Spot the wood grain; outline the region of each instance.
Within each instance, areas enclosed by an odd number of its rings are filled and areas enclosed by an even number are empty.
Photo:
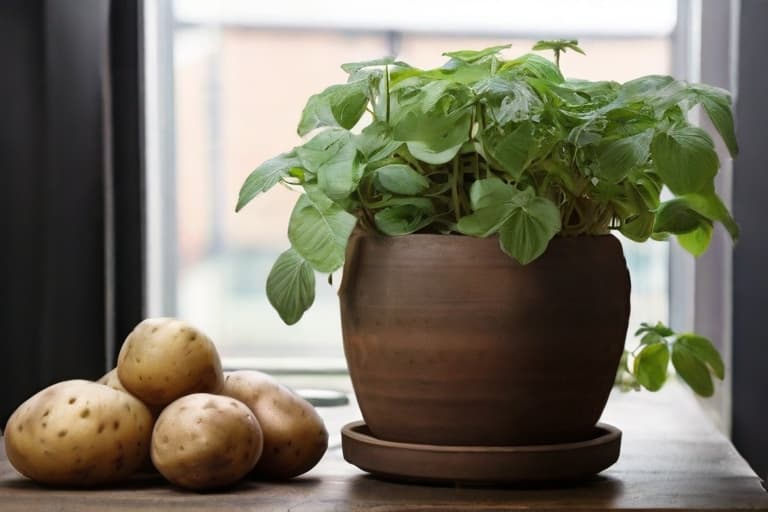
[[[158,478],[137,479],[123,486],[100,490],[76,491],[43,488],[20,476],[9,466],[4,454],[0,452],[0,511],[145,511],[149,510],[236,511],[286,510],[299,511],[365,510],[386,511],[530,510],[543,511],[576,510],[580,511],[623,510],[667,511],[674,510],[741,510],[768,511],[768,497],[759,480],[725,437],[713,427],[686,390],[675,385],[660,393],[613,394],[602,420],[624,430],[622,453],[618,463],[591,481],[566,487],[514,488],[494,489],[486,488],[430,487],[389,482],[373,479],[342,460],[338,433],[341,425],[360,416],[355,406],[323,410],[332,437],[330,448],[320,465],[305,476],[286,483],[247,482],[227,492],[196,494],[173,488]]]

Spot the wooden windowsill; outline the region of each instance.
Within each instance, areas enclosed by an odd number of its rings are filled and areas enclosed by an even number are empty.
[[[507,509],[552,510],[751,510],[768,511],[768,496],[760,481],[730,443],[707,419],[687,390],[676,384],[659,393],[614,393],[601,420],[623,429],[622,455],[616,464],[590,481],[561,488],[511,489],[436,487],[402,484],[376,480],[342,460],[339,431],[342,424],[360,418],[354,405],[323,410],[331,436],[329,451],[319,465],[305,476],[286,483],[246,482],[227,492],[199,494],[174,489],[158,478],[141,480],[110,489],[82,491],[43,488],[18,475],[7,462],[4,452],[0,451],[0,509],[4,512],[38,510],[77,511],[129,511],[166,509],[203,511],[276,510],[326,511],[333,510],[502,510]]]

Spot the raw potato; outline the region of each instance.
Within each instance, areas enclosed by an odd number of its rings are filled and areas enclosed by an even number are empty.
[[[165,408],[156,422],[152,437],[152,460],[155,466],[166,479],[182,487],[198,490],[211,489],[230,485],[238,481],[251,471],[261,455],[263,442],[262,433],[255,416],[243,403],[226,397],[204,393],[197,393],[180,398]]]
[[[128,392],[126,388],[121,383],[117,374],[117,370],[115,367],[95,382],[100,384],[105,385],[111,388],[125,392]]]
[[[150,443],[152,417],[147,407],[130,394],[93,382],[82,380],[71,380],[55,384],[41,391],[22,404],[9,419],[5,432],[5,448],[10,463],[22,474],[40,483],[55,485],[84,487],[95,486],[125,479],[135,471],[146,461]]]
[[[129,392],[147,404],[163,406],[184,395],[201,392],[217,393],[222,386],[223,378],[220,359],[213,343],[205,334],[189,324],[173,318],[157,318],[142,320],[127,337],[120,351],[118,359],[118,378]]]
[[[128,393],[130,393],[122,384],[117,373],[117,368],[114,368],[99,379],[96,382],[107,386],[114,389]],[[162,410],[163,406],[154,405],[145,403],[152,414],[153,418],[157,418]]]
[[[295,477],[308,471],[318,463],[327,449],[328,434],[322,419],[308,402],[277,382],[274,378],[261,372],[244,370],[228,373],[221,393],[245,403],[254,413],[261,426],[264,437],[264,452],[254,471],[253,475],[273,479],[285,479]]]

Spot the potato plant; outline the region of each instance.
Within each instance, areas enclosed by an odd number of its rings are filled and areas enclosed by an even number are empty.
[[[444,53],[449,60],[440,68],[424,70],[390,58],[341,65],[349,79],[310,97],[299,120],[298,133],[308,141],[259,165],[242,184],[236,211],[278,183],[301,192],[288,222],[289,249],[279,256],[267,278],[267,296],[286,324],[296,323],[315,300],[315,272],[331,274],[343,265],[347,242],[354,228],[391,237],[421,232],[498,238],[501,249],[522,265],[537,260],[554,236],[601,235],[617,231],[635,242],[673,237],[689,252],[698,256],[709,246],[715,222],[722,224],[735,241],[739,228],[715,190],[714,179],[721,165],[710,134],[687,121],[687,112],[697,105],[706,113],[732,156],[738,152],[728,91],[658,75],[644,76],[625,83],[566,79],[559,68],[560,55],[566,51],[583,52],[576,41],[540,41],[533,49],[554,51],[555,63],[533,52],[510,60],[500,55],[509,45]],[[691,374],[683,363],[675,366],[688,381]],[[642,349],[641,359],[650,356],[645,350],[664,351],[651,344]],[[664,187],[672,196],[662,201]]]

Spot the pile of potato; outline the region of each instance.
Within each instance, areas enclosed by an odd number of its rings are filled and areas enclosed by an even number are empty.
[[[328,434],[322,420],[312,406],[268,375],[253,371],[222,372],[220,358],[212,341],[201,331],[182,321],[170,318],[145,319],[128,336],[120,351],[117,367],[97,381],[73,380],[57,383],[41,391],[19,406],[5,426],[5,447],[9,461],[23,475],[44,484],[65,486],[92,487],[125,480],[137,471],[155,468],[170,482],[185,488],[200,490],[229,486],[248,476],[267,479],[288,479],[304,473],[316,465],[327,449]]]

